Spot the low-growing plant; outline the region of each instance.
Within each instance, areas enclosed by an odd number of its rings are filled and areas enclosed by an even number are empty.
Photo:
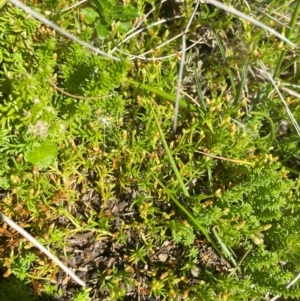
[[[50,15],[53,10],[55,21],[86,42],[95,41],[95,29],[101,46],[116,53],[123,53],[119,61],[100,56],[60,36],[47,26],[36,21],[27,14],[9,4],[1,8],[0,25],[0,152],[0,187],[5,194],[0,209],[30,232],[44,245],[75,268],[86,281],[88,288],[72,292],[72,300],[88,300],[92,298],[115,300],[154,297],[160,300],[263,300],[270,296],[282,295],[284,299],[299,298],[299,283],[286,287],[297,275],[299,268],[299,174],[297,126],[287,116],[287,110],[262,66],[274,71],[276,84],[282,79],[286,82],[295,81],[287,60],[278,59],[282,54],[294,57],[293,62],[298,63],[298,54],[291,54],[280,42],[257,27],[231,16],[206,4],[200,4],[200,10],[191,18],[195,3],[124,3],[94,0],[83,6],[76,5],[64,14],[55,12],[64,3],[53,1],[37,4],[37,9]],[[12,244],[20,237],[3,226],[0,231],[10,243],[1,249],[2,258],[9,273],[34,284],[38,292],[45,290],[54,294],[54,286],[48,283],[59,281],[65,295],[72,284],[57,277],[58,269],[27,243]],[[184,33],[189,43],[199,43],[187,51],[183,80],[186,97],[181,94],[178,121],[175,134],[172,128],[179,54],[182,46],[178,39],[187,25],[191,19],[190,30]],[[266,2],[247,6],[239,3],[241,10],[258,17],[256,8],[265,9]],[[295,93],[285,97],[295,118],[299,118]],[[77,234],[88,234],[91,238],[80,238],[75,242],[69,240]],[[288,38],[298,44],[297,33],[289,31]],[[297,16],[279,9],[294,20]],[[276,1],[270,1],[272,8],[277,8]],[[146,17],[140,21],[142,10]]]
[[[28,301],[32,301],[33,297],[28,290],[28,287],[27,287],[23,284],[17,281],[15,281],[9,280],[11,281],[6,281],[1,283],[0,288],[0,300],[14,301],[21,300]]]
[[[133,6],[127,4],[125,5],[120,5],[118,1],[110,0],[101,1],[97,0],[93,0],[90,7],[83,8],[81,12],[86,23],[93,26],[95,28],[98,38],[101,39],[107,38],[111,32],[116,32],[122,34],[127,33],[132,27],[132,21],[140,16],[140,12]]]

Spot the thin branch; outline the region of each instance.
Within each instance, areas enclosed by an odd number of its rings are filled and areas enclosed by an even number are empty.
[[[181,86],[183,71],[185,59],[186,45],[186,34],[188,31],[200,3],[200,1],[198,0],[196,4],[193,12],[186,27],[182,37],[182,48],[180,66],[178,76],[176,93],[175,102],[174,112],[173,129],[173,133],[175,133],[177,129],[178,117],[179,103]]]
[[[144,16],[143,17],[138,23],[135,27],[128,31],[126,35],[129,35],[130,34],[139,28],[145,21],[149,15],[153,13],[157,7],[161,5],[168,0],[163,0],[156,6],[155,6]]]
[[[289,288],[297,282],[300,278],[300,273],[286,286],[287,290]],[[278,299],[280,296],[281,295],[277,295],[273,297],[270,301],[274,301]]]
[[[89,0],[82,0],[78,2],[62,10],[61,12],[65,12],[74,8],[81,5],[82,4],[88,1]]]
[[[115,94],[111,94],[95,97],[86,97],[72,94],[65,91],[49,80],[48,79],[49,84],[55,89],[63,94],[67,96],[75,99],[86,100],[94,100],[103,99],[114,95]]]
[[[159,25],[172,20],[182,18],[181,14],[180,16],[175,16],[171,18],[162,19],[149,25],[145,27],[143,27],[135,31],[129,35],[116,45],[111,51],[113,54],[117,49],[118,51],[118,47],[123,44],[136,35],[154,26]]]
[[[237,159],[232,159],[219,156],[218,156],[211,154],[206,153],[201,151],[196,150],[195,152],[198,153],[205,155],[205,156],[217,159],[226,161],[235,163],[240,164],[248,165],[253,166],[256,164],[254,162],[250,162]]]
[[[280,87],[280,89],[284,91],[290,95],[291,95],[300,99],[300,94],[295,91],[292,90],[284,87]]]
[[[233,275],[240,266],[245,259],[246,257],[252,249],[252,247],[250,247],[246,252],[238,263],[232,271],[230,272],[229,277]]]
[[[261,28],[274,35],[280,39],[284,41],[290,45],[294,48],[299,48],[287,38],[282,35],[275,30],[261,22],[245,14],[230,6],[228,6],[216,0],[206,0],[204,1],[215,6],[219,8],[237,16]]]
[[[293,124],[298,136],[300,136],[300,128],[297,122],[289,108],[282,95],[277,85],[270,74],[269,73],[266,68],[262,61],[258,61],[258,62],[267,78],[270,80],[275,89],[278,94],[279,97],[283,104],[290,119]]]
[[[53,261],[63,270],[79,284],[82,286],[85,286],[85,283],[75,275],[75,273],[66,266],[56,257],[50,252],[33,237],[26,231],[1,212],[0,213],[0,219],[1,219],[11,227],[18,232],[27,239],[39,249],[47,256]]]
[[[126,51],[122,51],[119,49],[115,49],[119,52],[125,55],[131,57],[128,59],[133,60],[135,60],[140,59],[138,60],[152,61],[156,61],[168,59],[178,55],[182,53],[182,50],[178,51],[175,53],[171,54],[161,57],[147,58],[142,56],[144,55],[153,52],[157,49],[161,48],[160,44],[159,46],[148,51],[144,53],[139,55],[135,55],[124,52]],[[202,39],[198,39],[200,40],[194,42],[191,46],[188,47],[184,50],[186,51],[194,47],[196,45],[200,43],[198,42]],[[183,35],[183,33],[181,33],[176,36],[176,38],[177,38]],[[167,42],[166,40],[165,44]],[[169,39],[168,41],[170,41]]]
[[[45,17],[35,11],[28,6],[17,0],[8,0],[10,3],[17,7],[21,9],[28,14],[34,17],[34,18],[47,25],[51,28],[55,30],[60,33],[66,37],[83,46],[93,51],[98,54],[102,55],[114,60],[119,61],[120,61],[120,59],[116,57],[106,53],[99,49],[80,39],[75,36],[67,31],[63,29]]]

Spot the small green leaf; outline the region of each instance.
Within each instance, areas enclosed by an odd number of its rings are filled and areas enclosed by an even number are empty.
[[[88,24],[94,24],[96,20],[99,16],[99,14],[92,8],[89,7],[82,9],[81,13],[82,12],[84,17],[84,21]]]
[[[11,116],[15,113],[15,109],[13,108],[11,108],[7,114],[7,116]]]
[[[0,188],[6,190],[10,188],[9,182],[8,182],[7,178],[1,177],[0,178]]]
[[[106,11],[104,15],[105,22],[108,24],[111,24],[113,22],[114,18],[114,17],[110,11]]]
[[[108,36],[110,32],[107,27],[100,22],[97,22],[96,27],[97,34],[99,39],[104,39]]]
[[[127,21],[133,20],[141,15],[139,11],[136,8],[128,6],[124,7],[123,6],[119,6],[112,11],[112,15],[113,19],[119,20],[124,22]]]
[[[32,147],[26,150],[25,155],[25,160],[40,168],[40,169],[45,168],[51,165],[56,158],[58,153],[58,149],[56,144],[51,143],[47,142],[42,142],[44,143],[34,143]]]
[[[120,22],[118,28],[118,32],[123,33],[127,33],[131,28],[132,27],[131,22]]]
[[[113,10],[114,8],[115,10],[115,5],[114,4],[109,2],[109,1],[106,2],[102,5],[106,5],[104,6],[106,11],[108,12],[112,12]]]
[[[123,16],[126,17],[127,20],[130,20],[140,17],[141,14],[140,14],[139,10],[135,8],[130,6],[126,6],[124,9]]]

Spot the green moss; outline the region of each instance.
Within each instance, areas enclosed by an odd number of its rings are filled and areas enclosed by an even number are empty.
[[[27,286],[23,283],[19,281],[13,280],[9,281],[3,281],[0,285],[0,301],[21,301],[19,300],[26,301],[32,301],[36,299],[31,295]]]

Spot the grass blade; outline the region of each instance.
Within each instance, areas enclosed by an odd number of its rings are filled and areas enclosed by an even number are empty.
[[[207,110],[207,108],[203,95],[200,83],[199,75],[197,73],[195,68],[194,73],[195,80],[197,91],[198,96],[202,105],[203,111],[206,112]]]
[[[284,41],[293,47],[297,48],[297,46],[293,43],[286,37],[282,35],[270,27],[259,21],[249,16],[230,6],[228,6],[216,0],[206,0],[206,2],[211,4],[219,8],[237,16],[261,28],[265,30],[279,38],[280,40]]]
[[[183,192],[186,197],[190,197],[189,193],[187,190],[179,171],[173,158],[167,143],[165,139],[164,135],[160,126],[153,108],[152,107],[152,112],[154,116],[159,132],[165,150],[170,163],[177,179]]]
[[[237,264],[231,253],[227,247],[223,242],[219,236],[218,235],[214,228],[212,230],[220,245],[222,249],[226,255],[226,258],[227,256],[236,267]]]
[[[159,179],[155,178],[168,195],[179,208],[183,212],[186,214],[186,215],[196,227],[200,231],[201,231],[206,238],[213,246],[220,256],[222,257],[222,253],[217,245],[211,237],[208,232],[197,220],[184,206],[180,204],[176,197],[174,197],[162,183]],[[187,197],[191,197],[184,183],[179,171],[173,158],[170,150],[166,141],[163,133],[153,108],[152,107],[152,112],[159,131],[160,136],[168,158],[184,195]],[[232,257],[228,249],[219,237],[218,237],[221,247],[226,255],[230,254],[229,258],[235,266],[237,264]]]
[[[300,1],[297,1],[297,5],[293,13],[291,20],[287,29],[286,37],[289,39],[291,36],[293,32],[296,25],[297,21],[300,11]],[[277,63],[273,76],[274,78],[278,76],[281,71],[280,69],[286,53],[285,49],[284,51],[283,49],[278,59]]]
[[[178,75],[177,86],[176,93],[174,110],[173,129],[173,133],[176,133],[178,120],[179,106],[180,92],[182,80],[184,65],[185,61],[186,43],[186,34],[188,31],[192,21],[193,20],[197,10],[200,3],[199,0],[198,0],[191,15],[189,19],[189,21],[184,31],[184,33],[182,37],[182,44],[181,57],[179,70]]]
[[[147,91],[152,92],[164,98],[169,101],[175,102],[175,96],[171,94],[158,89],[146,84],[140,83],[135,81],[131,79],[126,79],[126,83],[127,82],[139,88],[143,89]],[[196,107],[194,105],[187,103],[184,99],[180,99],[179,102],[180,106],[190,109],[192,111],[197,111]]]

